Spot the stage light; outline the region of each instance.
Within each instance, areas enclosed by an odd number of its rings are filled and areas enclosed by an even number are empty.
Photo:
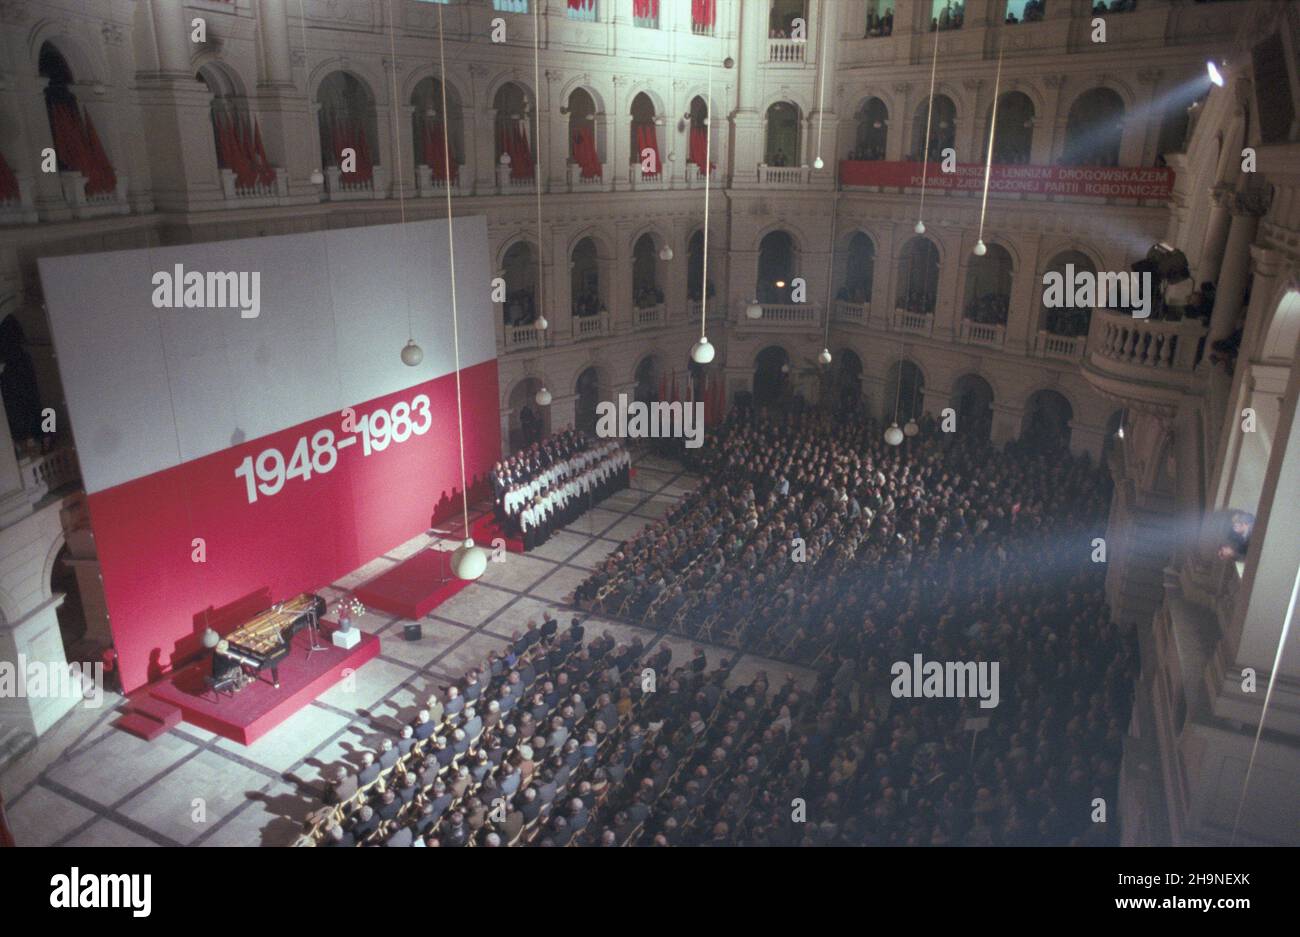
[[[1215,86],[1222,87],[1225,85],[1225,81],[1219,69],[1213,61],[1207,61],[1206,66],[1209,79]]]
[[[985,256],[987,253],[987,248],[982,239],[978,239],[973,251],[975,256]]]
[[[309,179],[313,185],[322,185],[324,182],[324,175],[320,169],[315,169],[311,171]]]
[[[674,253],[671,247],[665,244],[659,253],[660,259],[664,261],[670,261],[674,258]]]
[[[915,419],[911,419],[903,426],[903,432],[905,436],[909,438],[914,437],[919,434],[919,426]]]
[[[763,307],[756,300],[750,302],[746,307],[745,313],[747,318],[754,320],[762,318],[763,314]]]
[[[549,326],[548,320],[544,316],[539,314],[534,322],[534,327],[539,331],[545,331]]]
[[[827,348],[825,348],[818,354],[818,361],[823,365],[829,365],[832,360],[832,356]]]
[[[914,227],[914,232],[919,235],[924,234],[926,230],[926,227],[923,222],[919,220]]]
[[[1118,427],[1116,433],[1116,437],[1121,440],[1125,439],[1125,435],[1123,426],[1122,425]]]
[[[695,363],[703,365],[713,361],[715,354],[715,347],[708,341],[707,337],[703,337],[691,348],[691,355],[692,359]]]
[[[552,395],[547,388],[543,385],[535,396],[536,403],[540,406],[545,407],[550,405],[552,401]]]
[[[452,554],[450,563],[452,571],[459,579],[468,580],[475,580],[482,576],[486,569],[487,561],[487,555],[484,550],[476,546],[472,538],[467,538]]]
[[[814,160],[813,165],[814,169],[819,170],[823,169],[825,164],[821,156],[817,156]]]
[[[411,367],[416,367],[422,362],[424,355],[422,348],[411,338],[401,352],[401,359],[404,364]]]
[[[786,284],[784,280],[775,280],[775,286],[779,289],[784,288]]]
[[[901,444],[904,438],[903,431],[899,428],[897,422],[891,424],[884,434],[884,439],[886,443],[892,446],[897,446]]]

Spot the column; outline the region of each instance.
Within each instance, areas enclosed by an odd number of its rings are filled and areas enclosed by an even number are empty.
[[[1235,193],[1231,203],[1232,218],[1223,261],[1216,286],[1216,293],[1207,343],[1225,339],[1232,334],[1240,316],[1244,292],[1249,275],[1250,247],[1256,235],[1259,218],[1268,210],[1268,196],[1258,191],[1246,190]]]
[[[1214,204],[1205,230],[1200,262],[1195,274],[1198,283],[1206,281],[1214,282],[1218,279],[1228,237],[1232,216],[1230,208],[1233,192],[1232,186],[1220,183],[1209,190],[1209,197]]]
[[[324,188],[310,182],[311,172],[324,169],[321,163],[318,125],[310,100],[309,50],[311,39],[298,32],[299,41],[307,41],[308,48],[295,52],[292,47],[285,0],[257,0],[258,35],[261,54],[257,88],[256,109],[268,158],[284,174],[290,200],[305,204],[320,200]],[[301,85],[294,84],[293,66],[302,67]]]

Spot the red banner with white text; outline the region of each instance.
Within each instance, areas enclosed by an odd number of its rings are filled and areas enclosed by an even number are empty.
[[[1031,194],[1133,199],[1168,200],[1172,195],[1175,173],[1171,168],[1083,167],[1064,166],[996,165],[992,167],[989,182],[990,194]],[[893,188],[920,188],[923,163],[907,161],[859,161],[847,160],[840,163],[840,180],[842,185]],[[931,162],[925,170],[926,188],[937,191],[983,191],[985,168],[983,164],[957,164],[954,172],[944,172],[939,163]]]

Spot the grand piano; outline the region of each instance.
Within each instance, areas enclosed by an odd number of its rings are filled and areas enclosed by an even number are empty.
[[[216,653],[256,673],[270,667],[273,685],[279,687],[278,664],[288,656],[293,637],[306,626],[318,624],[326,609],[326,603],[318,594],[304,593],[264,611],[225,636],[226,649]],[[214,672],[220,663],[214,659]]]

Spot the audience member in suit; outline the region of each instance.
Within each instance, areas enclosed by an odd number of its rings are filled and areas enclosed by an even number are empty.
[[[407,756],[415,744],[416,740],[414,736],[413,726],[407,725],[402,727],[397,745],[398,752],[401,757]]]
[[[341,765],[335,769],[332,779],[326,788],[322,796],[323,803],[333,805],[347,803],[358,790],[358,780],[346,767]]]
[[[414,729],[414,734],[417,740],[425,740],[432,736],[437,730],[437,726],[431,721],[430,714],[427,710],[420,710],[417,716],[417,720]]]
[[[381,768],[375,761],[374,753],[369,752],[362,753],[362,767],[358,774],[357,780],[359,786],[363,787],[373,782],[380,776]]]
[[[395,746],[391,739],[386,738],[381,741],[378,762],[382,770],[386,770],[394,766],[400,757],[400,753]]]
[[[347,847],[354,846],[356,842],[355,836],[339,825],[335,824],[329,827],[325,841],[325,845],[331,847]]]

